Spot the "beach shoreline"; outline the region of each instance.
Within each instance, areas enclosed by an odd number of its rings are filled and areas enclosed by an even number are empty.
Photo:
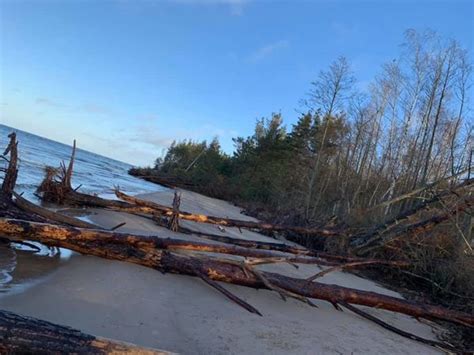
[[[245,311],[197,278],[180,275],[163,274],[137,265],[75,254],[70,259],[38,282],[21,292],[0,298],[0,308],[73,327],[95,335],[185,354],[205,354],[242,353],[251,354],[270,353],[274,354],[355,353],[400,354],[439,353],[435,349],[401,337],[347,311],[340,312],[327,302],[313,300],[320,307],[316,309],[292,299],[285,302],[274,292],[224,284],[226,288],[259,309],[263,317]],[[109,228],[127,222],[117,231],[203,241],[199,237],[172,232],[154,224],[151,220],[118,212],[89,209],[88,219],[101,226]],[[183,190],[181,208],[187,211],[245,220],[255,220],[241,213],[239,208],[225,201],[211,198],[192,192]],[[368,312],[400,328],[425,338],[436,339],[431,327],[410,317],[381,310],[363,308]],[[389,290],[371,281],[349,273],[335,272],[324,277],[320,281],[401,297],[398,293]],[[262,269],[297,277],[307,277],[319,271],[316,265],[303,265],[297,270],[285,263],[263,266]],[[275,240],[257,233],[227,227],[224,235],[239,238],[275,242]],[[139,196],[162,204],[171,205],[173,189]],[[183,221],[183,225],[201,231],[222,233],[216,226]]]

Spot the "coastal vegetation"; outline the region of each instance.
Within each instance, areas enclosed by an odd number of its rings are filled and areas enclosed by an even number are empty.
[[[285,236],[310,248],[364,256],[410,260],[413,264],[409,271],[379,270],[378,277],[393,284],[428,295],[434,301],[472,312],[474,292],[472,241],[472,202],[465,200],[472,197],[473,119],[469,104],[469,95],[472,91],[472,65],[467,53],[456,41],[446,40],[429,31],[421,33],[408,30],[399,56],[382,65],[377,77],[368,85],[357,83],[348,61],[341,56],[315,78],[299,109],[299,116],[294,124],[285,127],[281,112],[258,120],[253,135],[234,138],[235,149],[232,154],[223,152],[217,138],[210,142],[174,141],[163,157],[158,158],[152,167],[131,169],[129,173],[164,185],[182,187],[239,204],[251,215],[271,223],[316,228],[331,228],[341,231],[340,238],[317,237],[286,231]],[[417,220],[427,220],[441,214],[446,217],[435,228],[418,229],[410,234],[407,225]],[[381,238],[380,234],[393,232],[394,225],[399,237]]]

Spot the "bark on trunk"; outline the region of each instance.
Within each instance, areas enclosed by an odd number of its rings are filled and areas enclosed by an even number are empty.
[[[5,171],[3,182],[0,189],[0,217],[15,218],[26,219],[34,221],[44,222],[45,220],[42,218],[24,211],[13,204],[12,199],[13,194],[18,172],[17,161],[18,163],[18,153],[17,149],[18,143],[16,139],[16,134],[13,132],[9,135],[10,141],[2,157],[8,161],[8,165]],[[8,159],[5,157],[9,155]]]
[[[25,199],[21,196],[13,192],[13,196],[15,197],[14,204],[18,207],[23,210],[40,216],[48,220],[58,222],[67,225],[81,228],[102,229],[102,228],[94,224],[79,220],[79,219],[58,213],[39,206]]]
[[[188,212],[180,211],[179,218],[182,219],[202,223],[206,223],[230,227],[246,228],[251,229],[256,229],[264,231],[275,231],[279,232],[290,231],[301,234],[324,236],[336,236],[340,234],[340,232],[332,230],[280,225],[268,223],[245,221],[199,214],[193,214]],[[117,197],[125,201],[129,202],[131,206],[142,207],[153,210],[157,213],[169,216],[173,216],[173,209],[169,207],[158,204],[154,202],[144,200],[124,194],[124,193],[117,190],[115,192]]]
[[[132,344],[94,336],[69,327],[59,325],[35,318],[19,315],[8,311],[0,310],[0,353],[5,354],[17,354],[19,353],[38,354],[138,354],[146,355],[171,354],[169,352],[161,351],[142,347]]]
[[[246,248],[269,250],[292,254],[302,256],[308,256],[315,257],[330,261],[337,263],[344,263],[361,262],[368,259],[342,255],[337,255],[302,247],[298,245],[291,245],[269,242],[264,242],[252,240],[248,240],[229,237],[226,236],[202,232],[193,230],[180,226],[178,232],[185,234],[193,234],[206,239],[239,246]],[[387,260],[380,260],[381,263],[386,262],[391,263]],[[400,263],[398,266],[402,266]]]
[[[9,163],[5,173],[4,179],[1,188],[1,194],[5,199],[11,199],[14,187],[15,187],[18,171],[17,165],[18,155],[17,146],[18,148],[18,143],[16,140],[16,133],[12,132],[8,136],[10,140],[9,144],[5,150],[3,156],[9,155]]]
[[[64,247],[85,254],[135,263],[161,271],[200,277],[204,275],[210,279],[254,288],[281,289],[296,295],[324,300],[335,304],[343,302],[384,309],[422,318],[443,320],[463,325],[474,326],[474,316],[460,312],[452,311],[442,307],[418,303],[371,292],[358,290],[335,285],[331,285],[294,278],[270,272],[249,272],[234,261],[215,260],[209,257],[201,257],[175,254],[143,240],[142,236],[126,235],[103,231],[91,230],[14,220],[0,219],[0,233],[10,240],[34,240],[52,246]]]

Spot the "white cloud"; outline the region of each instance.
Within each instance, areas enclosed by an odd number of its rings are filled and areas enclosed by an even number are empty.
[[[288,48],[290,44],[288,40],[279,40],[279,41],[265,45],[266,46],[261,47],[252,53],[247,59],[251,62],[258,62],[270,56],[276,52],[284,49]]]

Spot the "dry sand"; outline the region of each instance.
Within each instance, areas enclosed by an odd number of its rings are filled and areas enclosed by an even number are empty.
[[[276,293],[230,285],[224,286],[257,308],[264,317],[249,313],[232,302],[197,278],[160,273],[140,266],[76,254],[45,278],[21,293],[0,297],[0,308],[74,327],[96,335],[186,354],[289,354],[424,354],[439,353],[434,349],[401,337],[347,311],[337,311],[328,302],[314,301],[320,307],[316,309],[295,300],[283,301]],[[105,227],[111,227],[123,221],[128,223],[118,231],[202,240],[197,238],[172,232],[154,225],[151,221],[138,217],[110,211],[91,210],[90,220]],[[240,213],[240,209],[224,201],[214,199],[183,190],[182,210],[252,220]],[[405,330],[427,338],[435,339],[432,329],[410,317],[381,310],[367,309],[373,314]],[[320,281],[402,297],[396,293],[382,287],[373,282],[348,273],[336,272],[323,277]],[[299,277],[306,277],[320,271],[316,266],[304,265],[298,270],[284,264],[268,266],[264,268]],[[267,241],[275,241],[270,238],[251,232],[228,228],[225,234],[234,237]],[[169,190],[140,197],[171,205],[173,191]],[[215,226],[186,222],[190,227],[215,233],[220,233]]]

